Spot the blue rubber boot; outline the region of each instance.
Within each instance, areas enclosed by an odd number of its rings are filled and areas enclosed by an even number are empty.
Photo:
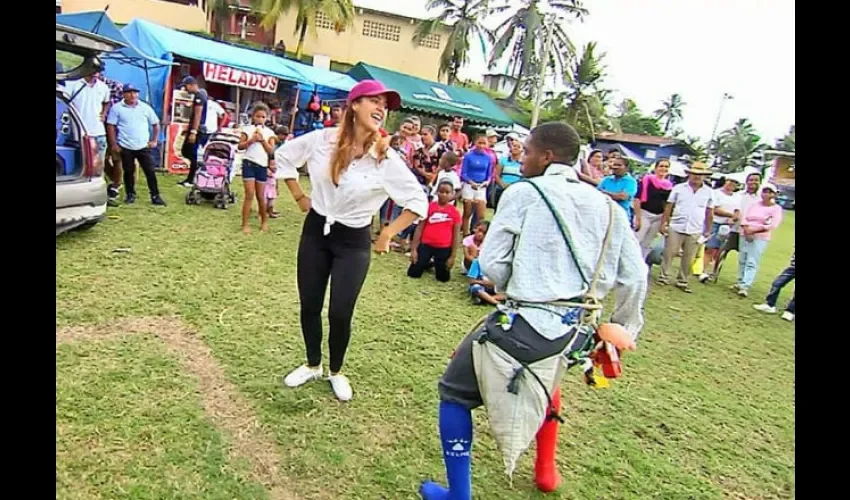
[[[439,426],[449,487],[448,489],[436,483],[428,481],[422,483],[420,490],[423,500],[471,500],[471,457],[472,437],[473,433],[471,411],[458,403],[441,402],[439,409]]]

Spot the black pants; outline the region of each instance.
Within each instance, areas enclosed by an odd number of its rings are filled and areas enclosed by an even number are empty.
[[[441,282],[446,282],[450,280],[450,271],[447,265],[447,261],[451,255],[451,248],[436,248],[424,244],[420,244],[417,250],[418,256],[417,262],[411,264],[407,271],[407,275],[412,278],[420,278],[425,270],[429,268],[432,261],[434,266],[436,279]]]
[[[154,167],[154,160],[151,149],[147,148],[136,150],[132,150],[121,148],[121,161],[123,170],[126,195],[136,195],[135,182],[136,160],[138,160],[140,166],[146,178],[151,197],[154,198],[159,196],[158,185]]]
[[[329,330],[330,371],[335,373],[341,370],[350,338],[352,318],[357,299],[364,283],[371,260],[371,241],[370,226],[359,228],[351,228],[338,223],[332,225],[329,235],[323,235],[325,218],[311,210],[305,218],[297,256],[297,278],[300,302],[300,316],[308,363],[311,366],[319,366],[322,358],[322,324],[321,317],[327,285],[330,279]]]
[[[788,284],[795,279],[795,266],[788,266],[773,282],[765,302],[772,307],[776,306],[781,290]],[[786,311],[795,314],[795,294],[786,306]]]
[[[184,140],[181,150],[181,155],[189,161],[189,172],[186,181],[190,183],[193,183],[197,171],[199,167],[198,162],[197,155],[199,147],[201,147],[210,139],[208,134],[199,133],[194,143],[190,143],[188,140]]]

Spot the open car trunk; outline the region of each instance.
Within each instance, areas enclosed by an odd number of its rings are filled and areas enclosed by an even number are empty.
[[[79,116],[69,104],[68,98],[61,92],[57,91],[56,100],[56,174],[57,182],[72,180],[81,177],[86,171],[86,160],[92,160],[88,157],[91,152],[83,150],[87,139]]]

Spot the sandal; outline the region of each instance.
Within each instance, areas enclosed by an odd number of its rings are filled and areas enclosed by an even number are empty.
[[[676,287],[686,293],[692,293],[692,291],[689,286],[688,284],[678,283],[677,282]]]

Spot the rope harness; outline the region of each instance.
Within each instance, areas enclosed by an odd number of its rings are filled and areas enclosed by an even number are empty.
[[[542,198],[555,220],[575,266],[588,290],[577,300],[557,300],[544,303],[547,305],[567,308],[567,312],[562,315],[564,324],[570,326],[572,338],[565,349],[561,354],[568,370],[574,366],[580,365],[584,368],[585,380],[588,385],[597,386],[593,370],[592,352],[604,347],[604,343],[596,340],[596,333],[603,306],[597,295],[597,286],[611,240],[615,207],[611,200],[606,198],[609,216],[607,227],[595,268],[589,281],[586,276],[575,252],[569,228],[541,188],[531,178],[520,181],[530,184]],[[547,419],[556,419],[563,423],[562,417],[557,413],[552,411],[552,399],[549,389],[534,372],[527,363],[514,359],[520,366],[516,368],[506,388],[509,393],[517,395],[519,381],[524,374],[529,373],[542,388],[546,396],[550,410]],[[510,309],[518,306],[543,310],[559,316],[556,312],[543,306],[543,304],[509,300],[508,305],[513,307],[497,306],[497,310],[502,314],[498,321],[507,329],[512,321]],[[491,340],[486,327],[476,341],[482,344]],[[490,315],[489,314],[480,319],[471,331],[476,332],[483,327]],[[565,179],[569,184],[571,179]]]

